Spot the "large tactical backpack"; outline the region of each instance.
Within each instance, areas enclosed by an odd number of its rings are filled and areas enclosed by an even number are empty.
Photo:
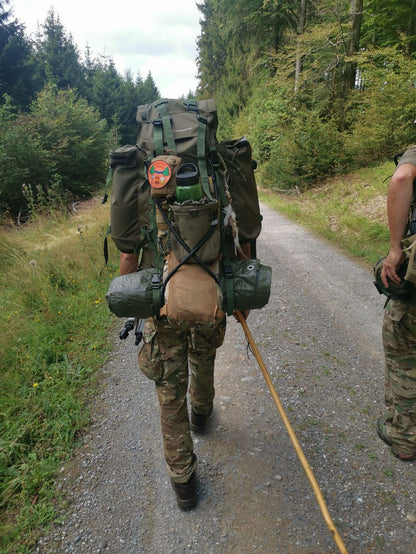
[[[118,316],[143,317],[162,314],[178,319],[202,321],[211,321],[222,309],[229,314],[236,309],[252,309],[261,307],[269,300],[271,271],[256,259],[256,240],[261,230],[261,221],[251,148],[246,138],[218,143],[216,138],[217,114],[214,100],[162,100],[138,107],[137,118],[139,131],[136,145],[127,145],[110,152],[110,172],[112,179],[111,210],[111,236],[120,252],[138,254],[140,258],[139,271],[135,274],[117,277],[110,285],[107,300],[112,311]],[[246,242],[251,244],[250,260],[237,261],[236,254]],[[218,305],[214,308],[203,305],[209,294],[215,295]],[[180,203],[179,193],[190,194],[191,189],[199,194]],[[181,305],[180,314],[172,308],[175,300]],[[202,304],[197,313],[189,314],[195,304]],[[192,297],[189,311],[184,296]]]

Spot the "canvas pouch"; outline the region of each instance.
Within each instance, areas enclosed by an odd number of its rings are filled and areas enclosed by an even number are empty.
[[[138,253],[139,246],[144,240],[143,228],[149,227],[149,184],[145,175],[144,152],[135,146],[127,145],[114,150],[110,151],[109,162],[110,167],[113,172],[112,180],[111,205],[111,236],[117,248],[123,253]]]
[[[205,198],[200,201],[195,201],[189,200],[180,204],[173,204],[171,208],[173,215],[173,227],[177,233],[191,251],[202,241],[206,239],[196,253],[197,257],[204,263],[211,263],[218,259],[220,255],[220,228],[218,214],[218,201],[211,202]],[[172,247],[176,258],[180,263],[185,259],[188,253],[173,232],[171,237]],[[188,264],[195,264],[198,262],[192,257],[185,262]]]
[[[199,323],[212,323],[224,317],[224,313],[220,308],[222,300],[221,290],[214,279],[199,264],[183,264],[168,281],[165,291],[165,303],[160,310],[160,315],[176,321],[185,321]],[[170,252],[165,263],[164,279],[179,265],[173,252]],[[218,271],[218,262],[208,267],[215,273]]]

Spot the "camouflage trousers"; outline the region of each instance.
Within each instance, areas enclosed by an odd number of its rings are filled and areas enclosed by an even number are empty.
[[[398,299],[389,301],[385,309],[383,324],[383,343],[386,363],[385,376],[385,401],[387,410],[386,419],[386,428],[388,437],[397,452],[404,455],[414,455],[416,451],[416,297],[409,300]]]
[[[187,402],[187,393],[189,384],[189,399],[194,411],[200,414],[207,414],[211,412],[215,393],[214,384],[214,366],[217,348],[221,346],[225,337],[226,322],[225,318],[213,324],[191,324],[187,322],[170,322],[164,317],[160,319],[152,318],[146,319],[143,335],[143,345],[139,353],[139,366],[143,373],[155,382],[157,396],[159,401],[164,453],[169,476],[176,482],[186,482],[196,468],[196,461],[190,429]]]

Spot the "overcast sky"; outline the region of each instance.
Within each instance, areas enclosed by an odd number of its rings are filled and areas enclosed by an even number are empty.
[[[48,11],[53,8],[67,32],[71,34],[82,55],[88,43],[94,55],[105,54],[113,59],[119,73],[123,75],[128,68],[135,78],[138,72],[144,79],[150,71],[162,97],[176,98],[195,90],[197,85],[196,48],[196,40],[200,32],[199,20],[201,15],[196,6],[196,0],[122,0],[118,2],[107,0],[10,0],[10,7],[16,19],[26,27],[26,34],[30,35],[36,31],[38,25],[45,21]]]

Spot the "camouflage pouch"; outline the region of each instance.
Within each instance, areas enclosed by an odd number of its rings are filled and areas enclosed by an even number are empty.
[[[408,261],[407,269],[403,279],[413,284],[416,284],[416,235],[412,235],[402,240],[402,245],[404,253]]]

